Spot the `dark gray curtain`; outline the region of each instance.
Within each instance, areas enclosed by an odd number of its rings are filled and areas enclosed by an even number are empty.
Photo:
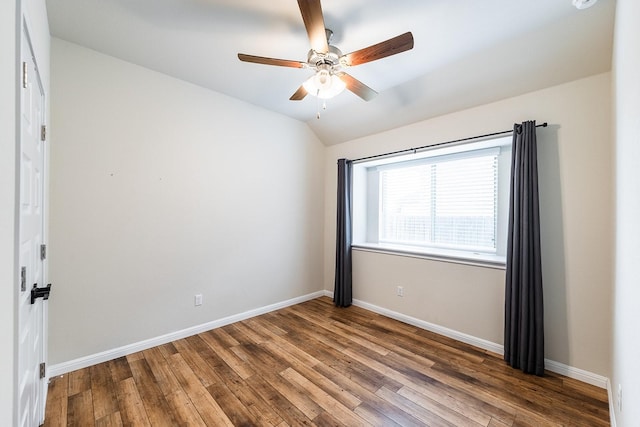
[[[541,262],[536,132],[535,120],[514,125],[510,195],[510,203],[506,265],[504,356],[508,364],[527,373],[543,376],[544,370],[544,343],[543,298]]]
[[[338,159],[338,166],[337,193],[337,215],[336,238],[336,263],[335,274],[334,301],[335,305],[339,307],[349,307],[352,303],[352,277],[351,254],[352,232],[351,216],[352,202],[352,161],[345,159]]]

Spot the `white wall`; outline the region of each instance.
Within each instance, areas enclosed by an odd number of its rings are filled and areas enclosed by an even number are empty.
[[[341,157],[354,158],[513,128],[513,123],[531,119],[549,122],[550,127],[538,130],[543,275],[545,299],[546,358],[604,376],[610,375],[610,354],[612,247],[611,91],[610,74],[606,73],[433,119],[327,148],[325,169],[325,289],[333,290],[335,238],[336,160]],[[503,344],[504,271],[421,259],[354,251],[354,298],[422,320],[498,344]],[[404,285],[405,297],[396,297],[396,285]]]
[[[14,372],[14,360],[15,343],[14,338],[15,320],[16,258],[17,254],[15,246],[16,242],[15,230],[16,224],[15,208],[16,162],[16,135],[15,131],[16,107],[16,61],[9,60],[16,57],[16,2],[12,1],[0,2],[0,56],[5,59],[0,62],[0,378],[4,379],[0,383],[0,425],[14,425],[14,395],[16,386]]]
[[[636,0],[618,0],[617,5],[614,56],[614,80],[616,152],[616,217],[615,274],[612,389],[615,418],[618,426],[640,426],[640,260],[640,79],[640,28],[637,23],[640,18],[640,3]],[[622,386],[622,412],[618,407],[618,388]]]
[[[52,137],[54,141],[51,176],[51,277],[56,290],[50,301],[50,363],[65,362],[314,292],[322,289],[323,201],[323,146],[303,123],[55,38],[52,45]],[[204,305],[194,308],[194,294],[203,293]]]

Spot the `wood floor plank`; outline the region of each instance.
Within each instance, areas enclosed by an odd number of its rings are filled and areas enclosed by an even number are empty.
[[[225,348],[229,348],[234,347],[241,344],[227,332],[222,328],[218,328],[213,330],[208,331],[199,335],[211,335],[218,342],[221,347]]]
[[[45,410],[45,427],[54,426],[67,426],[68,396],[68,374],[50,379],[47,398],[47,402]]]
[[[182,389],[172,370],[169,364],[168,358],[164,356],[165,353],[160,348],[156,347],[144,351],[145,360],[151,369],[157,385],[164,395],[166,397]]]
[[[256,317],[244,321],[249,327],[257,331],[264,336],[268,336],[270,340],[271,339],[282,336],[286,335],[287,331],[277,326],[272,323],[268,322],[266,317]]]
[[[373,426],[380,426],[391,427],[395,426],[402,427],[406,427],[406,424],[399,424],[376,409],[372,407],[365,403],[363,403],[353,410],[353,411],[369,424]]]
[[[50,400],[48,396],[45,412],[45,420],[44,427],[63,426],[67,426],[68,398],[51,399]]]
[[[320,414],[323,412],[322,408],[308,396],[307,391],[293,384],[278,374],[273,374],[271,375],[262,375],[268,383],[286,399],[309,419],[313,420]]]
[[[506,418],[498,418],[502,420],[507,420],[512,417],[515,417],[517,410],[516,406],[510,401],[502,399],[492,392],[475,386],[471,378],[460,377],[451,373],[451,370],[443,370],[439,365],[435,365],[431,369],[429,376],[436,380],[449,385],[453,388],[458,390],[463,391],[484,403],[489,407],[493,407],[497,408],[504,413],[508,414]]]
[[[92,399],[92,393],[91,389],[87,389],[87,390],[71,395],[68,401],[67,416],[67,425],[70,426],[86,427],[90,426],[94,426],[95,422],[94,419]]]
[[[240,358],[252,366],[260,367],[260,369],[264,369],[270,372],[279,372],[283,370],[287,367],[287,362],[267,352],[260,346],[253,344],[244,344],[233,348],[230,350]]]
[[[209,347],[197,336],[190,339],[179,340],[174,343],[176,348],[190,368],[205,388],[220,381],[220,379],[207,363],[200,355],[196,349],[201,342],[203,346]]]
[[[475,426],[488,424],[490,417],[486,416],[482,417],[480,413],[476,415],[481,418],[479,423],[460,414],[454,410],[452,410],[425,396],[415,392],[415,391],[409,387],[419,385],[418,380],[427,380],[416,375],[419,373],[413,373],[400,367],[386,365],[378,360],[376,353],[372,352],[368,355],[347,348],[343,353],[371,367],[381,373],[405,385],[398,392],[398,394],[419,405],[433,414],[455,425],[462,426]]]
[[[273,409],[283,420],[287,425],[294,426],[314,426],[315,424],[287,398],[276,390],[266,379],[259,375],[254,375],[246,380],[248,385],[259,395],[263,397],[265,401],[269,403]]]
[[[157,383],[154,375],[145,357],[131,361],[130,365],[137,389],[143,402],[146,413],[150,423],[154,426],[174,426],[176,421],[173,417],[165,397]]]
[[[173,343],[166,343],[168,344],[164,344],[157,347],[158,349],[164,357],[168,357],[178,352]]]
[[[370,390],[374,391],[383,386],[393,389],[399,389],[403,385],[375,371],[366,365],[354,360],[340,351],[348,347],[340,345],[336,347],[329,344],[323,339],[324,333],[317,333],[313,330],[303,330],[291,335],[291,340],[297,346],[332,368],[344,375],[357,378],[357,381]]]
[[[322,328],[317,328],[313,322],[311,322],[304,318],[304,314],[301,316],[290,307],[285,309],[289,319],[297,324],[296,333],[301,335],[305,335],[310,337],[317,341],[322,343],[329,347],[340,351],[348,347],[348,340],[342,337],[337,336]]]
[[[431,378],[430,382],[420,383],[414,383],[410,387],[416,391],[450,408],[463,415],[482,423],[487,417],[508,424],[512,423],[515,416],[515,410],[509,407],[508,411],[493,405],[477,398],[475,394],[467,391],[458,389],[438,380]]]
[[[513,422],[512,427],[550,427],[573,426],[578,427],[587,426],[590,424],[576,424],[572,423],[568,424],[563,423],[553,420],[548,419],[545,417],[523,410],[519,410]]]
[[[486,391],[490,391],[501,399],[514,402],[516,405],[525,407],[529,410],[541,412],[543,411],[555,402],[561,403],[565,403],[569,396],[561,399],[553,396],[554,393],[552,389],[540,391],[538,387],[528,383],[521,377],[522,373],[516,373],[508,377],[498,375],[469,368],[465,366],[458,367],[459,374],[464,376],[476,385],[476,389],[481,389]],[[572,421],[577,416],[582,416],[591,426],[608,425],[608,421],[603,423],[598,417],[589,411],[585,412],[580,408],[575,408],[568,405],[561,405],[557,410],[557,415],[560,421],[568,423]],[[530,381],[539,381],[539,379],[532,379]],[[505,387],[506,383],[511,386]]]
[[[119,383],[119,382],[132,377],[132,374],[126,357],[122,357],[106,362],[105,362],[109,368],[114,385]]]
[[[379,361],[360,352],[349,349],[345,349],[343,352],[346,356],[372,369],[385,377],[390,378],[403,386],[410,385],[414,383],[414,382],[411,376]]]
[[[520,426],[609,426],[607,391],[550,372],[541,377],[527,375],[506,365],[501,356],[386,317],[359,307],[336,308],[329,298],[322,297],[231,324],[51,379],[47,401],[45,426],[218,426],[349,426],[358,425],[414,427],[423,426],[515,427]]]
[[[256,344],[262,341],[262,337],[254,333],[239,322],[233,324],[227,325],[221,328],[221,329],[225,331],[242,345]]]
[[[602,389],[598,387],[574,379],[561,376],[558,374],[547,372],[548,376],[557,376],[562,383],[562,389],[566,391],[569,390],[574,391],[573,395],[583,396],[584,400],[589,399],[589,402],[603,408],[608,408],[608,403],[606,394],[602,393]]]
[[[221,383],[217,383],[209,386],[207,389],[212,397],[221,408],[234,426],[243,425],[252,425],[256,424],[261,425],[266,425],[262,422],[258,422],[249,410],[225,384]]]
[[[249,322],[245,321],[241,321],[236,323],[232,325],[234,327],[242,334],[253,344],[260,344],[269,341],[271,338],[266,330],[265,331],[251,327]]]
[[[357,412],[361,408],[372,407],[394,422],[406,427],[416,427],[424,425],[420,421],[398,408],[367,389],[360,384],[353,378],[339,374],[331,368],[323,364],[319,364],[312,368],[326,377],[331,379],[341,387],[364,402],[353,410]]]
[[[281,424],[284,420],[264,398],[256,393],[254,389],[244,380],[238,378],[238,382],[225,382],[229,390],[247,409],[251,413],[256,424],[261,425],[275,426]]]
[[[176,425],[195,426],[203,427],[207,425],[200,414],[193,401],[183,390],[177,390],[165,397],[172,412],[172,416],[176,421]]]
[[[291,358],[291,367],[287,369],[293,369],[302,374],[304,378],[309,380],[315,385],[320,388],[325,392],[339,400],[343,404],[352,410],[362,403],[362,401],[352,394],[338,385],[329,378],[312,369],[316,364],[310,367]],[[284,359],[287,355],[281,348],[276,345],[271,345],[269,349]]]
[[[284,378],[288,380],[291,384],[296,384],[308,392],[308,395],[321,407],[327,412],[335,416],[343,423],[350,426],[365,426],[366,422],[349,408],[345,406],[339,401],[334,398],[312,382],[291,368],[289,368],[279,374]]]
[[[402,384],[376,371],[370,367],[333,348],[326,347],[316,342],[311,341],[298,344],[302,346],[308,345],[315,348],[307,350],[314,352],[314,356],[340,374],[346,376],[353,378],[360,384],[369,390],[373,392],[383,386],[396,390],[402,387]]]
[[[209,331],[200,335],[200,336],[224,362],[236,372],[241,378],[246,379],[253,375],[255,372],[248,362],[239,357],[232,351],[227,348],[223,342],[223,341],[218,338],[219,329],[214,331]],[[240,346],[239,342],[237,345],[230,348],[235,348]],[[228,335],[226,331],[224,335]]]
[[[228,414],[221,410],[220,406],[216,400],[208,393],[206,394],[199,394],[191,398],[201,418],[206,426],[222,426],[233,427],[234,425],[229,418]]]
[[[348,346],[353,344],[357,344],[383,355],[389,354],[389,350],[383,346],[377,344],[375,339],[373,340],[362,337],[355,333],[355,330],[342,325],[338,322],[332,322],[328,323],[322,316],[313,314],[298,310],[297,315],[307,320],[318,328],[321,328],[325,330],[333,336],[343,337]]]
[[[429,377],[430,370],[432,363],[421,366],[396,355],[389,356],[382,358],[374,353],[359,353],[349,349],[345,353],[370,366],[374,369],[404,384],[398,393],[416,402],[414,391],[421,393],[424,398],[421,402],[434,402],[433,406],[426,408],[446,419],[437,409],[444,405],[453,411],[450,418],[457,419],[457,413],[478,423],[486,426],[490,420],[492,415],[497,415],[498,409],[485,412],[481,409],[487,409],[488,405],[477,405],[472,396],[456,394],[455,397],[445,393],[437,386],[436,381]],[[458,425],[462,422],[457,420]]]
[[[121,416],[119,411],[117,412],[111,413],[101,418],[95,420],[95,427],[120,427],[124,426]]]
[[[143,402],[139,394],[133,376],[120,382],[116,385],[121,417],[124,425],[133,426],[150,427],[150,425]]]
[[[177,379],[185,393],[193,403],[200,414],[201,418],[214,420],[220,425],[225,425],[232,426],[233,424],[228,416],[216,401],[211,396],[209,392],[199,380],[196,375],[189,367],[180,353],[176,353],[169,358],[170,365]]]
[[[89,368],[85,368],[68,373],[68,395],[71,396],[91,389],[91,380]]]
[[[63,398],[67,398],[68,394],[69,384],[69,375],[63,375],[51,378],[50,377],[48,388],[48,398],[55,400]]]
[[[513,420],[510,421],[512,422],[507,423],[497,420],[494,418],[492,418],[489,423],[487,427],[511,427],[513,424]]]
[[[261,424],[263,420],[268,425],[274,426],[282,423],[283,419],[277,412],[270,403],[266,401],[266,396],[257,392],[251,387],[249,383],[242,378],[214,352],[209,346],[202,349],[199,355],[215,373],[223,384],[227,386],[230,392],[234,394],[247,408],[254,416],[258,424]]]
[[[490,422],[491,417],[481,414],[474,414],[473,419],[467,416],[456,411],[456,410],[441,404],[427,396],[417,392],[409,387],[404,387],[396,393],[426,409],[430,412],[437,415],[441,418],[457,426],[464,427],[464,426],[471,427],[485,426]]]
[[[270,351],[280,354],[286,354],[288,359],[293,359],[305,366],[312,367],[321,362],[310,354],[302,350],[297,346],[293,344],[289,341],[280,337],[275,337],[272,341],[263,343],[263,347],[270,349]]]
[[[341,422],[338,418],[333,416],[333,414],[326,412],[322,412],[313,420],[316,425],[320,427],[333,427],[338,426],[349,425]]]
[[[144,355],[142,351],[140,351],[127,355],[126,358],[128,363],[130,363],[134,362],[138,360],[144,359]]]
[[[429,410],[402,396],[397,393],[390,390],[385,387],[383,387],[376,392],[377,394],[391,404],[400,408],[404,411],[421,421],[426,425],[438,427],[457,427],[456,425],[448,421],[429,411]]]
[[[108,364],[99,364],[90,367],[91,379],[91,386],[93,405],[94,416],[95,420],[104,418],[119,411],[117,397],[115,387]]]

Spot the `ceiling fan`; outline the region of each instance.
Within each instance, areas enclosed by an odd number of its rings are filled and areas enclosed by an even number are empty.
[[[323,14],[320,0],[297,0],[311,46],[306,62],[280,59],[238,53],[238,57],[241,61],[262,64],[298,68],[309,68],[315,70],[315,74],[310,78],[291,96],[289,100],[298,101],[304,99],[308,93],[321,98],[330,98],[338,94],[346,88],[364,100],[369,101],[376,96],[377,92],[344,71],[348,67],[362,64],[380,59],[412,49],[414,45],[414,41],[411,31],[387,40],[344,55],[337,47],[329,44],[332,31],[325,28]]]

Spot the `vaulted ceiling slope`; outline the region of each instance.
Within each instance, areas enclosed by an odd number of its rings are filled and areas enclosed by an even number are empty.
[[[600,0],[588,9],[578,10],[567,0],[322,0],[325,26],[333,31],[332,43],[345,52],[351,52],[409,31],[413,33],[415,46],[413,50],[348,69],[350,74],[380,93],[373,101],[365,102],[348,91],[328,100],[319,120],[315,117],[320,104],[313,95],[295,103],[288,98],[312,74],[312,70],[270,66],[239,62],[237,52],[306,62],[309,42],[296,0],[47,0],[50,29],[54,36],[306,122],[327,146],[429,118],[607,71],[611,68],[615,0]]]

